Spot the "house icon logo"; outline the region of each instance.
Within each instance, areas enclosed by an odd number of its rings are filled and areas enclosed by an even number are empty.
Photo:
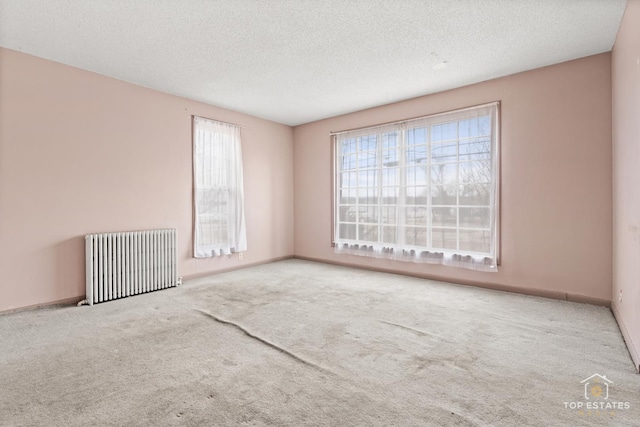
[[[602,375],[596,373],[585,379],[581,381],[581,384],[584,384],[584,395],[585,399],[589,400],[592,398],[607,400],[609,396],[609,384],[613,384],[613,382]]]
[[[632,407],[630,401],[619,401],[614,398],[609,400],[609,386],[613,385],[613,381],[609,380],[606,376],[596,373],[579,382],[584,388],[584,400],[568,401],[563,402],[565,410],[571,410],[575,411],[577,415],[589,417],[594,416],[615,416],[617,411],[628,410]]]

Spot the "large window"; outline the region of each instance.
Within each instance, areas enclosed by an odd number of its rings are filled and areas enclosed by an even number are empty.
[[[337,133],[335,137],[334,241],[337,252],[421,262],[440,263],[487,271],[496,271],[498,234],[498,103],[490,104],[388,125]]]
[[[194,257],[209,257],[243,251],[247,249],[243,197],[243,175],[240,130],[237,126],[194,116],[193,128],[194,202]]]

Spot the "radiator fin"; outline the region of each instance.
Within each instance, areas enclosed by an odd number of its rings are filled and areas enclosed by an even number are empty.
[[[89,305],[176,286],[178,282],[176,241],[176,229],[160,229],[154,230],[90,234],[85,236],[86,246],[86,299]]]

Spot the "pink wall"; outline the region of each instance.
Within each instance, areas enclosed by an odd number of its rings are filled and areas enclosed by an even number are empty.
[[[599,55],[420,98],[291,128],[234,112],[158,92],[13,51],[0,48],[0,272],[0,310],[84,296],[84,233],[176,226],[180,237],[179,268],[184,277],[294,255],[294,216],[296,256],[474,284],[568,298],[609,301],[611,297],[611,54]],[[502,264],[497,275],[444,267],[334,255],[330,243],[330,132],[433,113],[496,100],[502,101]],[[248,126],[243,131],[247,217],[249,248],[243,261],[227,258],[198,260],[191,258],[191,113]]]
[[[612,54],[613,107],[613,185],[614,219],[613,308],[635,362],[636,367],[640,368],[640,0],[629,0],[617,37]]]
[[[293,255],[293,162],[292,129],[286,126],[166,94],[6,49],[0,49],[0,272],[0,311],[72,298],[82,298],[84,294],[84,234],[95,232],[175,227],[179,236],[179,273],[184,276],[204,273]],[[249,127],[242,130],[243,141],[248,248],[243,261],[225,258],[196,260],[191,257],[192,237],[191,114],[230,122]]]
[[[611,117],[611,71],[610,54],[606,53],[449,91],[294,127],[295,255],[302,257],[497,288],[516,290],[569,299],[608,302],[611,297],[612,262]],[[427,265],[334,254],[330,244],[331,229],[330,218],[331,189],[330,184],[330,132],[394,121],[484,103],[491,101],[502,101],[502,263],[498,273],[482,273],[438,265]]]

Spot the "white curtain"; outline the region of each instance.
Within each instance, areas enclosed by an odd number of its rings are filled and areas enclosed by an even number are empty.
[[[243,172],[240,127],[233,125],[194,116],[193,137],[194,143],[193,154],[194,176],[194,257],[199,258],[218,256],[247,250],[247,246],[244,207]]]
[[[497,272],[498,250],[499,199],[498,186],[499,181],[498,104],[493,103],[408,121],[340,133],[335,136],[334,240],[335,252],[341,253],[423,263],[436,263],[489,272]]]

